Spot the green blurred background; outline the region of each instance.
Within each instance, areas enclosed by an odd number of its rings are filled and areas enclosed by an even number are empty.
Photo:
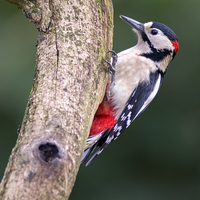
[[[200,0],[194,0],[139,0],[113,0],[114,8],[114,51],[119,52],[136,44],[137,39],[129,26],[118,17],[121,14],[128,16],[142,22],[159,21],[169,26],[179,37],[180,49],[175,59],[170,65],[161,88],[157,96],[145,112],[137,118],[130,128],[126,131],[87,167],[81,166],[70,200],[84,199],[91,200],[109,199],[122,200],[192,200],[200,199],[200,130],[200,108],[199,104],[200,98],[200,47]],[[32,82],[34,68],[37,39],[37,29],[25,17],[22,11],[18,10],[16,6],[0,0],[0,123],[0,178],[2,178],[10,153],[16,142],[18,125],[21,124]]]

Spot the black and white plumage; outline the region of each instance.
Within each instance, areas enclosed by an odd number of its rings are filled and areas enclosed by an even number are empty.
[[[131,123],[136,117],[144,111],[156,95],[159,89],[168,65],[178,51],[179,46],[178,44],[178,40],[175,34],[170,28],[163,24],[156,22],[150,22],[143,24],[132,19],[121,15],[120,17],[131,26],[138,37],[138,42],[136,46],[114,55],[110,64],[114,72],[109,81],[111,82],[107,88],[105,97],[98,110],[95,116],[88,140],[91,144],[87,146],[82,159],[83,162],[88,159],[86,166],[98,155],[105,149],[105,147],[118,137]],[[99,149],[89,158],[89,157],[98,145]],[[105,119],[102,130],[102,119]],[[110,108],[108,110],[104,109],[108,107]],[[109,124],[106,127],[105,124]]]

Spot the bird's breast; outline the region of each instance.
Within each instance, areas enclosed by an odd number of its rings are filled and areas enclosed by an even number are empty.
[[[136,87],[143,82],[148,82],[150,73],[156,71],[157,69],[153,62],[151,60],[138,55],[138,54],[128,53],[130,54],[118,54],[118,61],[116,67],[115,78],[115,82],[111,87],[111,92],[112,106],[113,106],[116,113],[117,119],[118,119],[130,96]]]

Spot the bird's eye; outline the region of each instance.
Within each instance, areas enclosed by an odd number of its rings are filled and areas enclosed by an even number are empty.
[[[158,33],[158,31],[154,29],[153,30],[152,29],[150,33],[153,35],[157,35]]]

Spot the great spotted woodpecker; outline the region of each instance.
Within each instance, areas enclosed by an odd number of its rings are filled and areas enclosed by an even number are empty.
[[[112,74],[109,78],[104,98],[97,111],[94,117],[89,136],[86,142],[86,147],[82,158],[82,162],[88,160],[86,166],[110,144],[114,140],[127,128],[136,117],[144,111],[156,95],[159,89],[168,65],[175,56],[178,51],[179,47],[177,36],[175,34],[169,27],[161,23],[155,22],[141,23],[125,16],[121,15],[120,17],[131,26],[138,37],[138,41],[137,45],[117,54],[112,50],[113,55],[110,63],[106,61],[110,66]],[[91,156],[96,147],[99,147],[97,151]]]

